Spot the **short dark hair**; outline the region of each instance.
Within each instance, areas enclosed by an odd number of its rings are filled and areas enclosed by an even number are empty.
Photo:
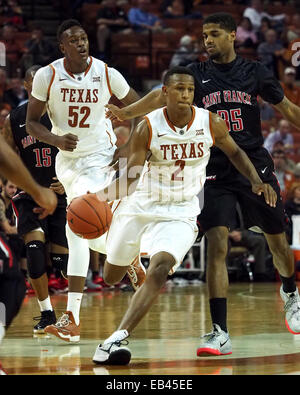
[[[174,67],[169,70],[168,70],[163,79],[163,83],[164,85],[168,85],[169,81],[171,76],[175,74],[183,74],[192,76],[195,79],[193,72],[187,67],[179,66],[175,66],[177,67]]]
[[[61,37],[64,32],[65,31],[74,26],[77,26],[83,29],[83,28],[79,21],[74,19],[68,19],[61,23],[62,24],[58,27],[57,34],[57,39],[60,44],[61,40]]]
[[[229,32],[236,31],[237,27],[235,19],[233,18],[231,14],[223,12],[218,12],[220,13],[215,13],[208,16],[204,19],[203,24],[203,25],[211,23],[218,24],[219,24],[221,28]]]
[[[33,79],[33,74],[35,74],[37,70],[38,70],[43,67],[40,65],[34,65],[32,66],[28,69],[26,70],[24,79],[26,80],[24,81],[30,81],[28,80]]]

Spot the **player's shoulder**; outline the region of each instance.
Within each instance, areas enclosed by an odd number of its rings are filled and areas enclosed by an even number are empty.
[[[28,101],[26,101],[26,102],[11,110],[9,114],[10,118],[10,120],[14,119],[18,119],[26,117],[27,109],[28,105]]]
[[[204,72],[210,68],[209,60],[206,61],[194,62],[190,63],[187,67],[195,74]]]

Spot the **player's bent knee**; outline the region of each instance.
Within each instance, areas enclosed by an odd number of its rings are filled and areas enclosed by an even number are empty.
[[[170,271],[175,264],[175,260],[173,256],[167,253],[159,253],[151,258],[149,268],[147,273],[147,277],[149,280],[153,279],[153,280],[158,283],[164,283]]]
[[[116,284],[120,282],[123,278],[128,270],[129,266],[119,266],[111,264],[107,261],[105,261],[105,263],[103,273],[103,279],[106,284],[111,286]]]
[[[32,279],[37,279],[39,278],[46,273],[45,247],[44,243],[38,240],[34,240],[26,244],[26,253],[29,276]]]

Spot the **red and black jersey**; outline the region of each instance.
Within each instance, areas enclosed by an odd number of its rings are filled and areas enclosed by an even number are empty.
[[[26,103],[14,109],[10,113],[10,120],[13,137],[21,158],[33,177],[40,185],[48,187],[54,182],[52,178],[56,176],[55,169],[55,158],[59,150],[55,147],[39,141],[34,137],[29,135],[26,131],[26,116],[28,103]],[[42,116],[40,121],[47,129],[51,130],[52,126],[47,114],[47,113]]]
[[[237,56],[233,62],[226,64],[219,64],[214,62],[210,59],[205,62],[192,63],[189,66],[195,77],[195,104],[216,113],[226,121],[231,136],[240,147],[247,150],[262,146],[263,142],[263,137],[261,132],[260,111],[257,99],[259,95],[266,101],[272,104],[278,104],[283,100],[284,96],[283,90],[280,84],[273,75],[272,72],[259,62],[247,59]]]

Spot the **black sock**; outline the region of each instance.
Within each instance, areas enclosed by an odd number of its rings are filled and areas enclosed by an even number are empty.
[[[296,290],[295,275],[294,273],[291,277],[287,278],[280,275],[281,280],[283,285],[283,291],[287,293],[295,292]]]
[[[227,327],[226,323],[227,319],[227,299],[225,298],[213,298],[209,300],[211,316],[213,324],[215,324],[219,325],[222,330],[226,332],[227,332]]]

